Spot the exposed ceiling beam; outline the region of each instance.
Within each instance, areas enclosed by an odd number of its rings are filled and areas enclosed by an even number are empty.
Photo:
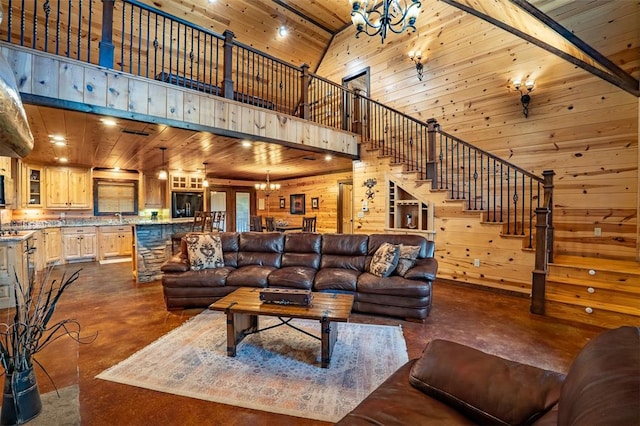
[[[640,89],[638,80],[634,78],[570,32],[544,13],[533,6],[521,0],[509,0],[546,25],[565,40],[576,46],[582,52],[596,63],[590,63],[571,54],[551,44],[532,36],[523,30],[508,24],[471,7],[456,0],[441,0],[445,3],[460,9],[466,12],[519,37],[559,57],[632,94],[640,98]],[[533,15],[532,10],[538,11]],[[571,33],[571,38],[566,36]]]
[[[295,14],[327,32],[330,34],[335,35],[335,32],[303,13],[297,9],[280,0],[271,0],[275,3]]]

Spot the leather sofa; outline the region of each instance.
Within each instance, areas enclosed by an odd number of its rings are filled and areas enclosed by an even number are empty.
[[[188,258],[186,240],[182,242],[180,252],[162,265],[163,276],[162,281],[166,309],[189,308],[193,307],[204,308],[240,287],[264,287],[302,289],[323,292],[345,293],[354,295],[353,311],[401,317],[411,320],[424,320],[429,314],[432,303],[432,284],[436,277],[437,262],[434,256],[434,244],[418,235],[378,234],[373,235],[301,233],[220,232],[212,234],[221,238],[224,266],[210,269],[191,270]],[[376,276],[368,270],[371,260],[378,249],[385,241],[392,244],[419,247],[415,263],[403,276],[393,273],[389,276]]]
[[[446,340],[435,340],[428,343],[421,357],[410,361],[399,369],[341,420],[337,424],[341,426],[354,425],[555,425],[625,426],[640,425],[640,328],[627,326],[604,332],[593,339],[579,352],[566,375],[511,361]]]

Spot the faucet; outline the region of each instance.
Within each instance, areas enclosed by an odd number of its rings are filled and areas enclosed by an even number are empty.
[[[123,218],[121,213],[119,212],[114,214],[116,215],[114,216],[117,216],[119,218],[119,222],[122,223],[123,223]]]

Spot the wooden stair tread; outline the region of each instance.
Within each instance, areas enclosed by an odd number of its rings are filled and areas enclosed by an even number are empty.
[[[549,264],[560,267],[586,268],[624,273],[634,275],[640,275],[640,263],[634,261],[630,261],[615,259],[609,259],[564,255],[554,256],[554,261]]]

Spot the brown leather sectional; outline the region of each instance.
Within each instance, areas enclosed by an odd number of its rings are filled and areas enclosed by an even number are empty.
[[[336,292],[354,295],[354,311],[393,316],[416,320],[424,320],[429,314],[432,303],[432,285],[437,273],[437,262],[434,256],[434,244],[418,235],[376,234],[370,235],[299,233],[222,232],[213,234],[221,237],[224,260],[224,267],[194,271],[190,269],[184,240],[180,252],[162,266],[163,275],[162,282],[167,309],[198,307],[204,308],[239,287],[265,287],[303,289],[324,292]],[[367,271],[375,251],[385,242],[421,247],[416,262],[403,277],[393,273],[387,277],[379,277]]]
[[[391,376],[339,422],[338,426],[355,425],[532,425],[545,426],[550,425],[631,426],[640,425],[640,328],[627,326],[604,332],[588,343],[576,357],[567,375],[500,358],[451,341],[435,340],[430,342],[419,359],[411,360]]]

